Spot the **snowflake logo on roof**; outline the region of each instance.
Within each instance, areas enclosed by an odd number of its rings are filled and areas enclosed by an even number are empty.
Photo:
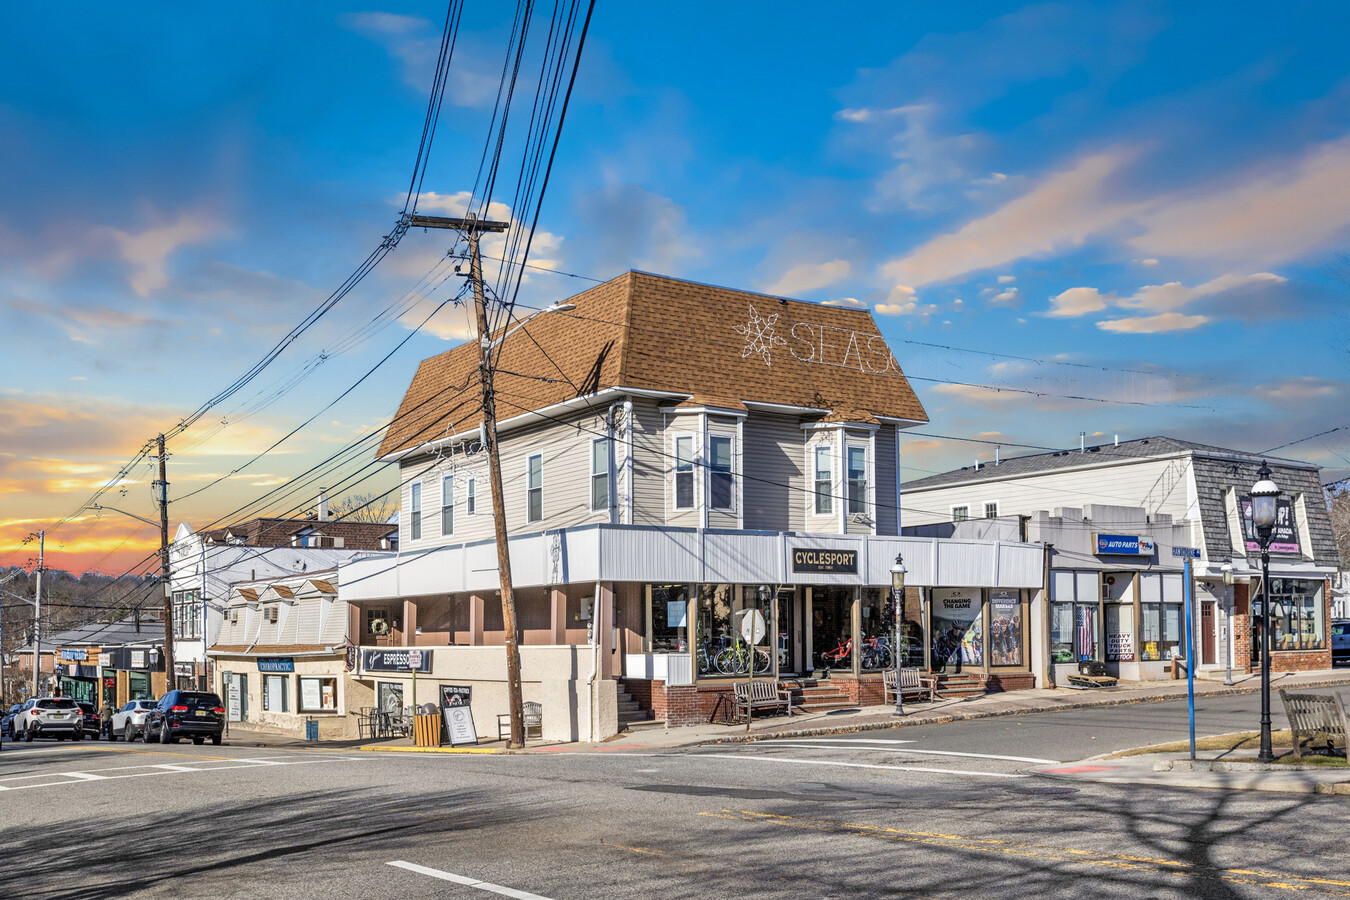
[[[757,354],[765,362],[766,366],[771,365],[771,357],[774,346],[786,345],[787,341],[776,334],[775,327],[780,314],[776,313],[766,318],[759,315],[752,305],[749,310],[750,317],[745,326],[734,326],[734,330],[745,337],[746,344],[741,353],[743,359]]]

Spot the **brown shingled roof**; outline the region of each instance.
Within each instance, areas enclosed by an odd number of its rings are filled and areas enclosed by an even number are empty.
[[[636,388],[689,396],[693,404],[738,409],[747,401],[829,409],[828,420],[869,421],[881,416],[926,422],[928,418],[868,311],[806,303],[631,271],[569,299],[577,309],[538,316],[502,343],[497,360],[498,419],[505,419],[608,388]],[[384,456],[477,428],[480,418],[477,343],[470,341],[421,363],[378,452]]]

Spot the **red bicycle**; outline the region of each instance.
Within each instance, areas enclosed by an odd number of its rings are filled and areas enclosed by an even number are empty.
[[[841,641],[837,647],[832,650],[821,651],[820,656],[821,668],[844,668],[851,667],[852,639],[848,638]]]

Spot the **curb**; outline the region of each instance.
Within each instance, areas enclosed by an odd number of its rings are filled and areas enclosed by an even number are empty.
[[[457,748],[435,747],[413,747],[366,745],[354,748],[359,751],[409,753],[456,754],[506,754],[512,752],[493,748]]]
[[[697,742],[701,745],[734,744],[786,738],[810,737],[893,729],[903,727],[942,724],[951,722],[1034,714],[1067,710],[1099,708],[1184,699],[1184,694],[1079,701],[1044,707],[1004,710],[961,712],[918,718],[907,717],[893,721],[866,723],[861,724],[716,738]],[[1254,688],[1224,687],[1197,693],[1197,700],[1203,696],[1220,696],[1254,694],[1260,691],[1259,686]],[[1298,689],[1326,687],[1350,687],[1350,680],[1305,682],[1294,686]]]

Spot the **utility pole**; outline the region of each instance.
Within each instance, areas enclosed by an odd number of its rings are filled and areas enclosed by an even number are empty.
[[[157,438],[157,444],[159,463],[159,477],[154,486],[160,509],[161,546],[160,550],[165,634],[164,639],[164,660],[166,679],[166,691],[176,688],[176,675],[175,668],[173,607],[168,534],[168,485],[166,477],[166,456],[164,435],[160,433]]]
[[[407,221],[410,227],[451,229],[465,233],[469,242],[471,278],[480,348],[480,380],[484,429],[487,445],[495,538],[499,569],[501,600],[507,662],[508,697],[511,730],[510,749],[517,749],[525,746],[520,654],[517,639],[517,622],[512,583],[499,456],[496,435],[496,422],[491,355],[493,344],[488,325],[479,251],[479,235],[483,232],[505,232],[510,223],[482,220],[471,214],[464,218],[411,215]]]
[[[40,697],[41,625],[42,578],[44,567],[44,555],[45,531],[38,531],[39,548],[38,565],[36,574],[34,620],[34,646],[33,697]]]

